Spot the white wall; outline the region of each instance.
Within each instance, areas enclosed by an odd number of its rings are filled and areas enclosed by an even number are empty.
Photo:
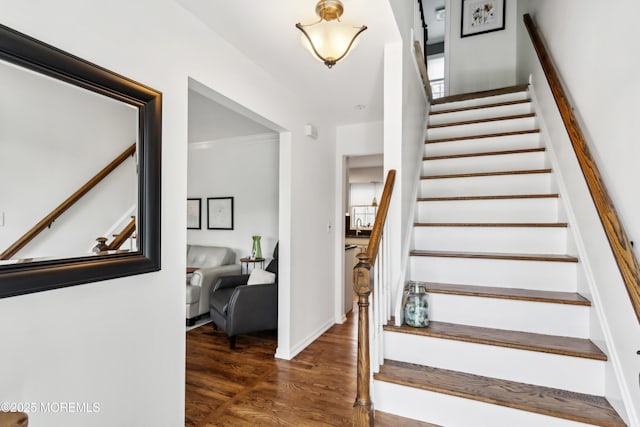
[[[94,93],[0,61],[0,77],[2,95],[0,99],[0,179],[4,184],[0,188],[0,211],[4,212],[4,225],[0,227],[0,252],[5,250],[138,139],[138,112],[134,107]],[[130,157],[99,184],[12,258],[87,256],[98,236],[113,238],[105,233],[137,202],[137,179],[135,157]]]
[[[201,198],[202,202],[201,218],[202,228],[198,230],[187,230],[187,243],[194,244],[231,247],[236,251],[236,263],[241,258],[251,254],[253,234],[261,236],[262,255],[268,259],[271,255],[278,239],[278,201],[279,139],[276,133],[228,139],[208,142],[189,144],[187,193],[189,198]],[[207,201],[208,197],[234,197],[234,230],[208,230],[207,225]]]
[[[445,44],[447,59],[447,86],[449,90],[448,95],[452,95],[498,88],[515,84],[516,54],[516,30],[517,0],[507,0],[505,8],[505,30],[498,31],[461,38],[461,23],[462,1],[450,0],[447,3],[447,30]]]
[[[188,88],[191,77],[284,129],[280,144],[280,231],[281,238],[279,351],[285,355],[333,318],[334,296],[331,287],[333,276],[333,234],[325,229],[334,216],[334,178],[326,174],[335,162],[335,128],[323,120],[322,113],[283,86],[171,0],[111,1],[108,6],[94,1],[79,0],[43,1],[0,0],[2,23],[163,92],[162,208],[162,270],[158,272],[0,300],[0,324],[4,325],[0,374],[0,402],[39,402],[84,401],[100,403],[100,414],[31,413],[31,425],[108,427],[124,425],[171,427],[184,425],[185,299],[184,277],[186,234]],[[303,136],[304,123],[316,122],[321,138],[312,141]],[[289,304],[295,308],[289,317]],[[311,194],[315,203],[308,203]]]
[[[599,10],[595,2],[574,1],[558,2],[537,0],[528,3],[559,72],[594,157],[624,224],[632,239],[638,234],[638,200],[633,183],[638,181],[640,173],[633,162],[638,158],[635,141],[640,130],[634,113],[637,101],[628,94],[639,93],[640,85],[635,70],[640,64],[640,60],[624,49],[624,41],[629,39],[634,20],[627,12],[633,7],[630,1],[614,2]],[[640,359],[636,353],[640,339],[640,327],[613,256],[545,77],[527,38],[519,37],[519,76],[532,75],[532,89],[541,119],[542,134],[557,162],[555,168],[567,190],[564,198],[577,241],[580,259],[585,268],[587,287],[599,320],[602,331],[593,330],[592,335],[608,354],[610,366],[607,370],[606,396],[631,426],[640,426],[640,390],[638,386]],[[595,19],[605,27],[596,32],[585,23]],[[597,86],[603,76],[607,78],[607,88]]]

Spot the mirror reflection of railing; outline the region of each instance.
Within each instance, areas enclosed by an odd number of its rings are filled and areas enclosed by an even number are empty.
[[[0,260],[6,260],[12,257],[23,248],[45,229],[52,226],[50,225],[106,177],[127,159],[128,157],[133,156],[136,150],[136,144],[134,143],[105,167],[86,183],[65,200],[10,246],[0,255]]]
[[[59,201],[89,178],[100,166],[126,147],[117,145],[117,141],[137,141],[136,159],[125,161],[134,168],[121,168],[109,177],[109,181],[116,179],[123,184],[124,192],[107,185],[112,195],[106,196],[92,192],[56,222],[57,228],[77,228],[76,215],[84,204],[99,205],[102,211],[83,216],[91,229],[98,218],[108,221],[95,227],[109,228],[108,222],[134,204],[137,223],[135,252],[91,256],[92,239],[103,231],[84,233],[56,233],[64,236],[61,242],[43,238],[44,234],[32,241],[20,256],[34,258],[33,262],[0,261],[0,298],[9,297],[160,270],[161,232],[162,94],[151,88],[0,24],[0,67],[4,72],[0,78],[4,90],[0,98],[3,135],[16,144],[0,143],[0,171],[9,177],[4,182],[14,182],[21,185],[4,186],[2,199],[4,216],[2,248],[15,240]],[[34,84],[14,85],[6,79],[11,75],[22,81],[29,80]],[[47,207],[42,203],[39,212],[33,207],[45,198]],[[62,164],[52,160],[63,155],[66,161]],[[53,170],[63,170],[63,177],[52,175]],[[49,248],[58,249],[64,253],[51,255]],[[73,150],[61,143],[73,140]],[[15,155],[16,150],[23,156],[19,161]],[[6,133],[10,124],[14,133]],[[65,190],[60,184],[70,185]],[[23,205],[16,199],[25,200]]]

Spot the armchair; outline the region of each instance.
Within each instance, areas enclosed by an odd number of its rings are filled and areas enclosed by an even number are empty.
[[[277,329],[278,318],[277,314],[278,298],[277,280],[278,264],[278,246],[276,243],[272,260],[265,270],[276,275],[275,283],[255,284],[247,285],[250,274],[222,277],[218,280],[213,288],[210,299],[210,313],[214,329],[222,328],[229,337],[230,348],[234,350],[237,335],[265,330]]]

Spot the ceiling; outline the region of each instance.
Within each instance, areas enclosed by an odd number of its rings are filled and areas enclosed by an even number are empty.
[[[315,6],[317,0],[175,0],[231,44],[244,53],[282,84],[290,88],[292,92],[314,103],[327,114],[327,119],[337,125],[382,120],[383,114],[383,49],[385,44],[399,36],[388,0],[343,0],[345,11],[341,21],[355,25],[368,25],[368,30],[362,33],[359,45],[343,60],[330,69],[312,57],[300,42],[301,33],[294,27],[298,21],[304,24],[316,21]]]
[[[221,139],[263,134],[273,132],[272,130],[239,113],[235,112],[203,95],[194,90],[189,90],[188,105],[188,139],[189,143],[220,140]]]

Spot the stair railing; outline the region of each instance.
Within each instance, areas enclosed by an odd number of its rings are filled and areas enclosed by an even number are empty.
[[[396,171],[391,169],[387,175],[381,199],[366,252],[358,254],[358,263],[354,268],[354,290],[358,297],[358,339],[357,362],[357,387],[353,418],[353,425],[359,427],[373,425],[373,408],[370,391],[371,379],[371,361],[370,352],[373,347],[374,353],[374,362],[376,366],[381,362],[382,352],[381,348],[382,326],[390,319],[390,290],[388,286],[389,281],[387,275],[389,269],[385,268],[387,245],[383,243],[383,232],[394,186]],[[369,299],[373,291],[374,309],[370,309]],[[369,325],[371,311],[373,315],[373,331]],[[369,346],[372,340],[376,343],[374,347]]]
[[[108,250],[119,250],[122,244],[126,241],[132,236],[136,229],[136,221],[135,217],[132,217],[131,221],[125,226],[121,232],[117,234],[112,242],[108,246]]]
[[[416,60],[418,66],[425,91],[429,102],[433,101],[433,93],[430,80],[428,74],[426,60],[423,60],[423,56],[421,48],[419,41],[414,41],[414,49]]]
[[[136,151],[136,144],[134,143],[111,162],[86,183],[64,201],[9,247],[0,255],[0,260],[8,260],[25,246],[46,228],[51,226],[52,223],[114,170]]]
[[[530,14],[524,14],[524,22],[550,87],[589,190],[598,214],[629,295],[637,317],[640,322],[640,268],[638,261],[633,252],[631,244],[618,215],[612,200],[589,148],[587,141],[570,104],[555,67]]]

